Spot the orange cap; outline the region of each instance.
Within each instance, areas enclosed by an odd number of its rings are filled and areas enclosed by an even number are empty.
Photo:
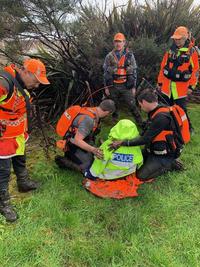
[[[34,74],[38,81],[42,84],[50,84],[46,76],[46,68],[45,66],[40,60],[36,59],[29,59],[25,60],[23,65],[25,69],[33,74]]]
[[[187,38],[189,38],[189,32],[187,28],[183,26],[181,26],[177,28],[174,33],[171,37],[173,39],[180,39],[184,37]]]
[[[125,41],[125,37],[123,33],[117,33],[116,35],[115,33],[114,40],[115,41]]]

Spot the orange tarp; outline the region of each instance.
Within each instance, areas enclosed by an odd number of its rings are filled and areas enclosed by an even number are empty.
[[[137,189],[140,187],[138,186],[144,183],[137,178],[136,177],[134,173],[130,175],[120,179],[110,181],[106,180],[99,179],[93,180],[87,178],[83,180],[83,185],[85,189],[86,189],[93,194],[99,197],[104,198],[110,198],[121,199],[129,197],[134,197],[138,196]],[[154,179],[147,181],[149,182],[153,180]]]

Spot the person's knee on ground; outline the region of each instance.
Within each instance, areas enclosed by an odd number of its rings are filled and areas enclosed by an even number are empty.
[[[138,169],[136,175],[138,179],[143,180],[147,180],[152,178],[156,178],[161,175],[165,174],[166,172],[175,170],[175,159],[173,158],[163,157],[155,156],[150,154],[146,159],[144,163],[141,167],[142,168]]]
[[[136,175],[136,176],[139,180],[143,181],[151,179],[156,178],[161,175],[165,173],[165,169],[157,167],[156,169],[152,169],[147,165],[144,164],[141,168],[137,170]]]
[[[77,164],[68,158],[66,157],[60,156],[56,156],[55,159],[56,164],[61,168],[66,169],[73,170],[81,172],[82,170],[80,166],[80,165]]]

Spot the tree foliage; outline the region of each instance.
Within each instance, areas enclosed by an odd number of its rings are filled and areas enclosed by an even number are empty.
[[[71,103],[85,101],[90,93],[90,90],[93,91],[103,86],[103,71],[102,67],[105,56],[112,48],[112,42],[113,36],[116,32],[121,31],[126,35],[130,49],[134,51],[138,65],[139,78],[138,84],[144,76],[151,81],[155,81],[159,69],[159,65],[164,51],[170,43],[170,37],[176,27],[180,25],[188,26],[195,38],[199,41],[200,23],[200,6],[193,6],[193,0],[147,0],[141,4],[140,1],[129,1],[127,5],[120,7],[114,6],[110,11],[106,10],[106,0],[105,1],[105,8],[101,8],[95,3],[84,4],[80,1],[68,0],[0,0],[1,9],[0,14],[0,38],[6,44],[5,48],[0,50],[12,61],[21,62],[23,56],[35,56],[40,58],[47,64],[49,76],[52,83],[51,86],[43,89],[38,93],[39,100],[44,116],[47,120],[54,119]],[[31,44],[37,44],[38,49],[34,55],[27,48]]]

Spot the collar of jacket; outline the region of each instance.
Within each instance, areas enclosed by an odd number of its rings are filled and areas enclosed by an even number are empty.
[[[162,107],[166,107],[166,105],[162,104],[158,104],[158,106],[148,113],[148,118],[151,119],[151,117],[154,113],[155,112],[160,108]]]
[[[127,52],[128,52],[126,48],[125,47],[123,51],[114,50],[114,52],[117,58],[120,59],[124,54],[125,56]]]
[[[183,52],[188,52],[190,43],[189,39],[188,41],[187,39],[183,47],[179,48],[177,47],[175,43],[174,42],[170,48],[170,51],[174,53]]]
[[[16,71],[16,78],[15,76],[16,79],[23,89],[27,89],[24,83],[21,78],[19,73]]]

